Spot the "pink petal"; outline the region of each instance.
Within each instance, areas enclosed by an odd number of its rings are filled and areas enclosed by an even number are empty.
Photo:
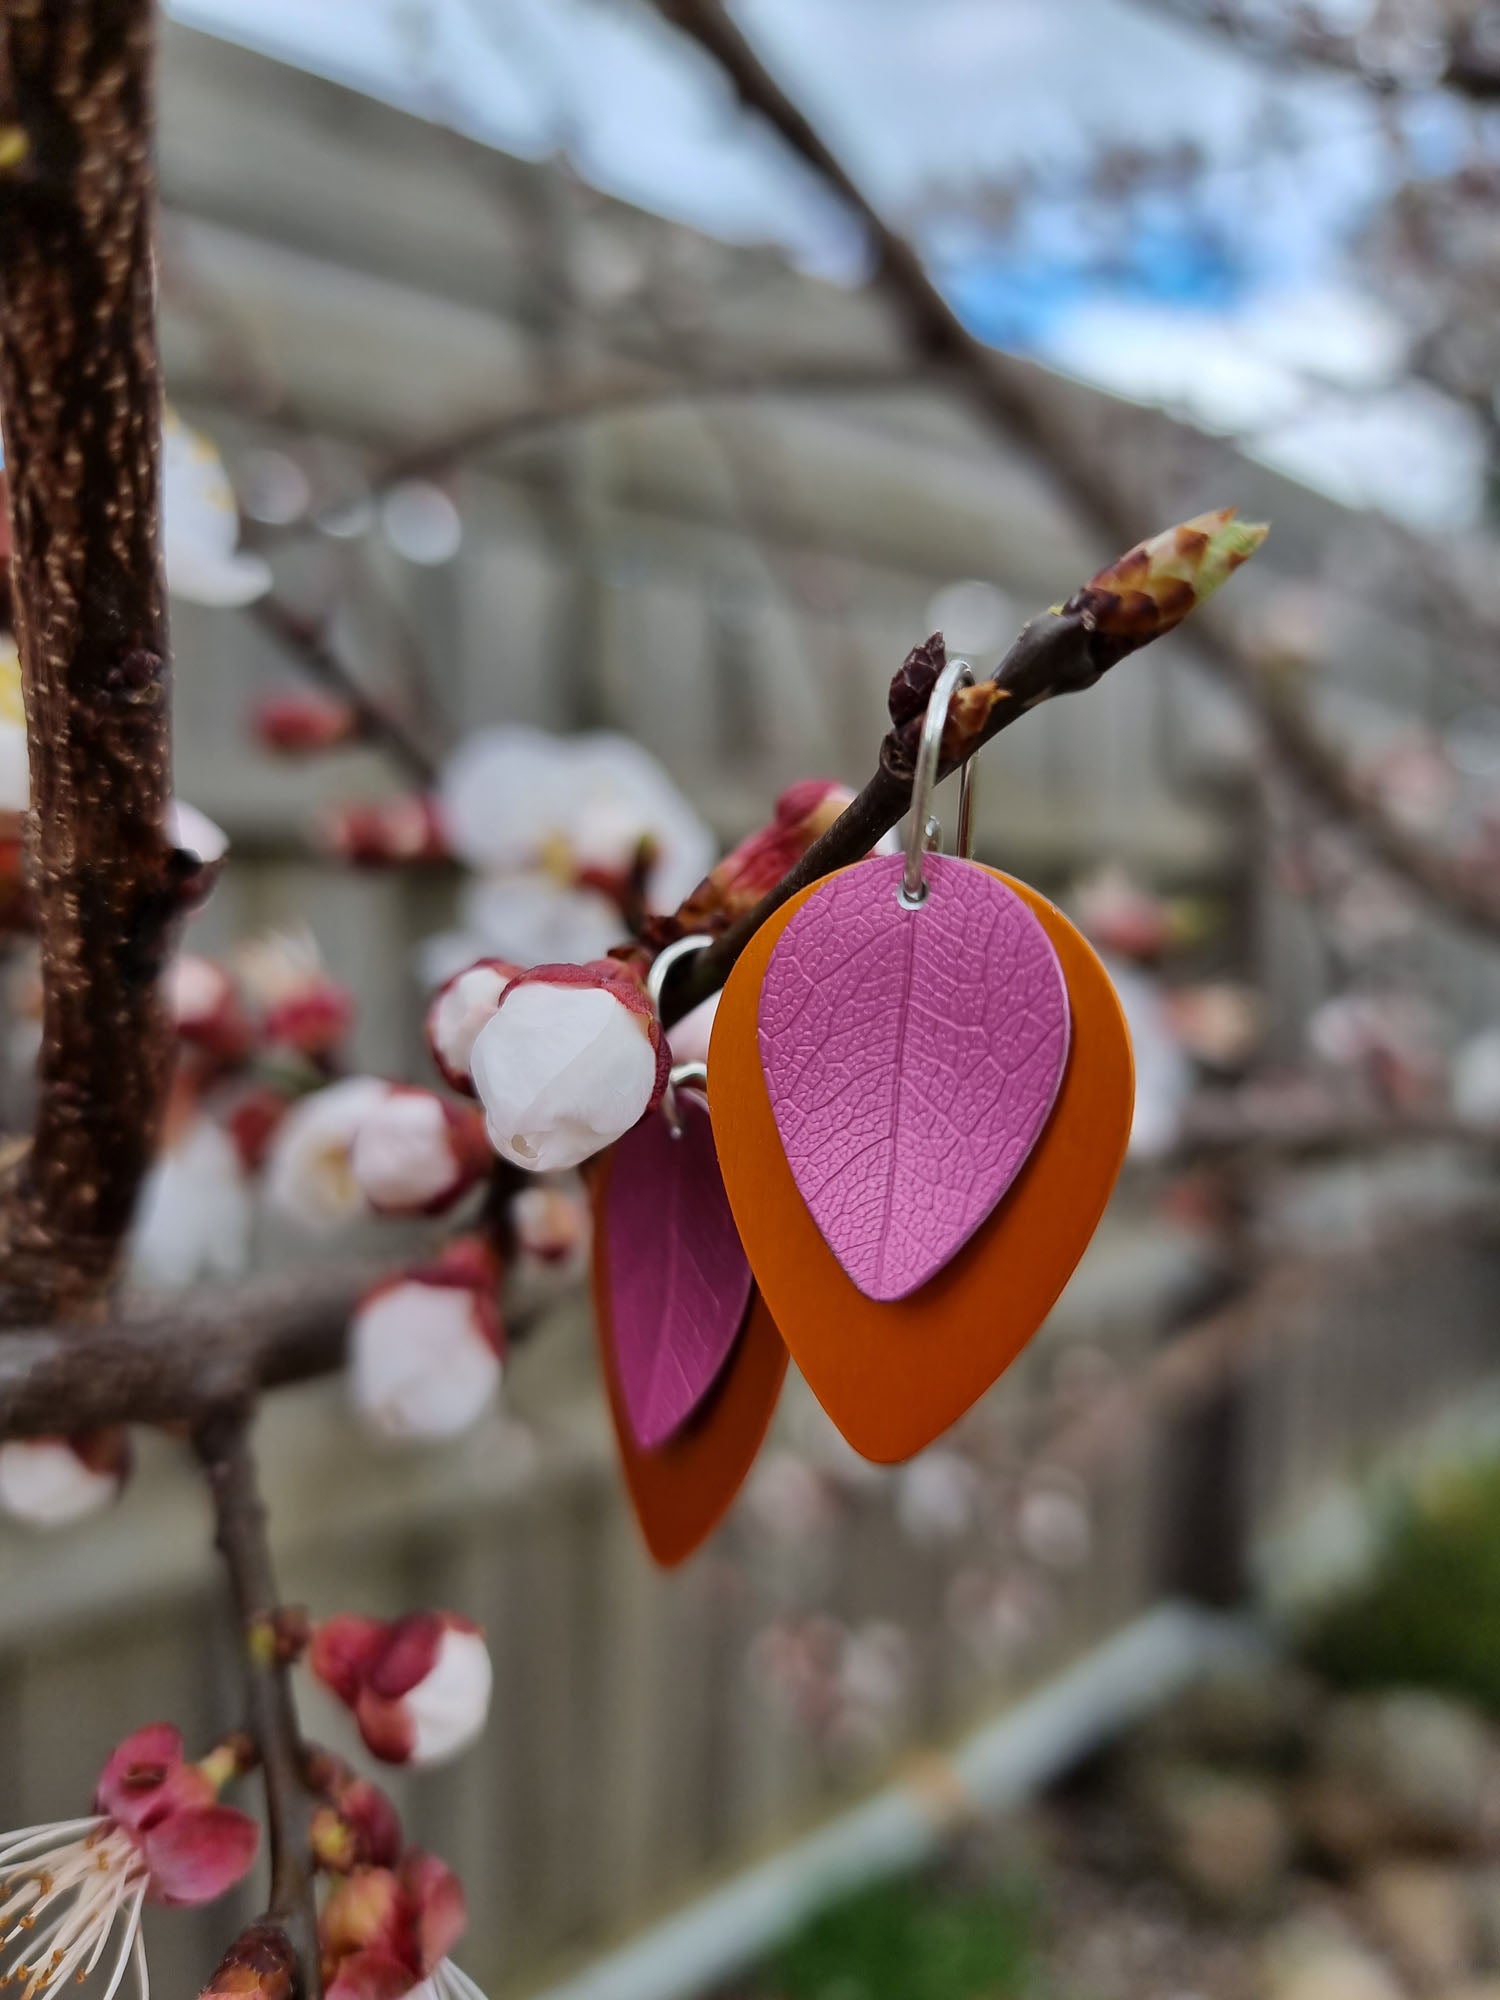
[[[313,1673],[347,1705],[352,1706],[372,1662],[384,1641],[387,1626],[381,1620],[344,1614],[323,1621],[314,1634],[308,1656],[308,1663]]]
[[[352,1953],[339,1964],[335,1978],[325,1989],[325,2000],[403,2000],[417,1983],[411,1971],[396,1958],[375,1950]]]
[[[96,1792],[96,1807],[132,1831],[160,1810],[170,1778],[183,1767],[183,1741],[180,1731],[169,1723],[155,1723],[136,1731],[117,1746],[103,1768]]]
[[[411,1614],[395,1621],[387,1630],[385,1642],[367,1670],[365,1683],[372,1693],[384,1699],[395,1699],[407,1693],[433,1670],[446,1622],[436,1613],[425,1612]]]
[[[430,1972],[442,1959],[447,1958],[465,1931],[467,1920],[466,1900],[462,1884],[454,1871],[434,1855],[414,1849],[407,1854],[401,1869],[402,1883],[417,1909],[416,1931],[423,1971]]]
[[[259,1841],[259,1824],[248,1815],[228,1807],[213,1805],[174,1813],[143,1836],[141,1846],[151,1877],[151,1900],[168,1906],[191,1906],[210,1902],[242,1880],[254,1863]]]
[[[372,1755],[386,1763],[401,1764],[410,1760],[415,1743],[415,1724],[403,1699],[386,1700],[366,1688],[360,1690],[353,1705],[356,1719],[362,1738]]]

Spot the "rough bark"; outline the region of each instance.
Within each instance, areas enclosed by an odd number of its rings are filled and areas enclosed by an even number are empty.
[[[162,832],[169,787],[169,629],[159,543],[160,386],[153,301],[152,0],[9,0],[0,14],[0,121],[8,136],[0,188],[0,381],[14,542],[13,576],[31,755],[30,855],[46,990],[34,1137],[0,1212],[0,1322],[102,1312],[141,1181],[155,1149],[172,1046],[156,986],[179,894],[178,863]]]

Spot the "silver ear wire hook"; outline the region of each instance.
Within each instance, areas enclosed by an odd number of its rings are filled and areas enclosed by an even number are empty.
[[[916,910],[926,899],[928,888],[923,867],[923,855],[941,846],[941,825],[928,811],[940,764],[942,738],[952,697],[960,686],[972,686],[975,678],[970,664],[959,656],[949,660],[933,686],[924,716],[914,773],[905,866],[896,897],[903,907]],[[961,766],[956,849],[961,859],[973,858],[973,767],[976,759],[972,756]]]
[[[664,948],[651,965],[647,977],[647,994],[658,1017],[667,975],[682,958],[707,948],[714,941],[706,935],[688,935]],[[666,1118],[674,1138],[681,1138],[683,1129],[676,1093],[679,1085],[695,1084],[707,1090],[707,1066],[700,1062],[686,1062],[672,1067],[660,1107]]]

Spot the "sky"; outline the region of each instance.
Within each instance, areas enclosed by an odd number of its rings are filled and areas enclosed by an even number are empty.
[[[1480,502],[1482,453],[1468,427],[1431,395],[1381,386],[1400,367],[1401,331],[1353,274],[1346,246],[1377,197],[1386,157],[1361,94],[1334,78],[1275,79],[1217,39],[1160,18],[1143,0],[739,0],[735,16],[880,206],[908,214],[926,187],[1034,168],[1044,188],[1003,253],[972,230],[948,227],[923,239],[931,264],[976,332],[1240,438],[1260,456],[1353,502],[1389,506],[1424,525],[1465,520]],[[608,192],[736,241],[777,241],[798,264],[843,281],[858,278],[861,248],[854,226],[814,179],[734,103],[710,64],[656,22],[639,0],[168,0],[177,17],[300,63],[510,150],[535,157],[564,145],[585,178]],[[1128,236],[1087,216],[1073,188],[1077,167],[1102,143],[1161,144],[1191,140],[1209,161],[1196,199],[1140,203]],[[1439,155],[1448,138],[1439,120],[1424,139]],[[1267,165],[1268,120],[1278,136]]]

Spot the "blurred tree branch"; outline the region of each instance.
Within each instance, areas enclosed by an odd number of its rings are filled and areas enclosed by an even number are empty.
[[[1275,66],[1291,60],[1352,77],[1369,88],[1384,93],[1439,86],[1486,105],[1500,99],[1500,56],[1485,40],[1482,24],[1464,23],[1456,9],[1421,9],[1424,18],[1411,23],[1409,62],[1380,60],[1378,39],[1368,32],[1342,33],[1323,25],[1309,8],[1286,6],[1284,26],[1229,0],[1145,0],[1151,11],[1218,37]],[[1399,47],[1400,23],[1391,23],[1390,40]]]
[[[650,0],[657,11],[698,45],[719,66],[746,108],[760,116],[850,207],[866,229],[877,262],[871,283],[891,300],[919,356],[946,369],[1003,437],[1026,448],[1093,531],[1119,544],[1128,540],[1142,503],[1112,468],[1087,456],[1075,434],[1052,414],[1038,372],[987,346],[969,332],[927,273],[915,248],[887,223],[861,191],[803,110],[785,93],[718,0]],[[1489,873],[1404,828],[1355,774],[1341,750],[1326,737],[1302,691],[1284,676],[1273,679],[1250,658],[1227,620],[1210,613],[1195,625],[1196,652],[1252,711],[1275,750],[1326,809],[1358,830],[1377,857],[1460,925],[1493,944],[1500,939],[1500,889]]]

